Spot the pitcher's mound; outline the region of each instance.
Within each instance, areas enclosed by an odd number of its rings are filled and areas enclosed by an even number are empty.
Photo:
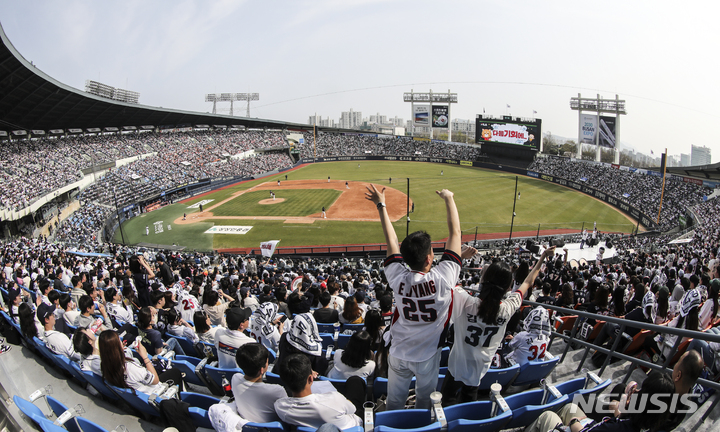
[[[271,197],[270,199],[266,199],[259,201],[259,204],[264,205],[269,205],[281,203],[286,200],[283,198],[277,198],[273,200]]]

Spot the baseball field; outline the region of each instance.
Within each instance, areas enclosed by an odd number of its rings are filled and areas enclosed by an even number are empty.
[[[516,176],[506,173],[469,167],[427,163],[384,161],[311,163],[283,173],[237,184],[143,214],[123,223],[123,232],[116,230],[115,241],[130,244],[146,243],[185,246],[190,250],[258,248],[262,241],[281,240],[279,247],[295,246],[385,243],[375,206],[364,198],[365,187],[371,183],[386,188],[388,211],[400,240],[404,239],[406,231],[426,230],[435,241],[447,236],[445,205],[434,191],[445,188],[454,192],[465,240],[471,240],[475,234],[504,233],[495,237],[507,237],[512,219]],[[541,233],[579,231],[583,225],[591,229],[595,221],[599,230],[611,232],[631,232],[635,225],[629,217],[600,201],[564,187],[528,177],[519,177],[513,233],[536,232],[539,226]]]

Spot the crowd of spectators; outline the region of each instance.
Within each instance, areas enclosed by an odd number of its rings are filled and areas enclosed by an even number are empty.
[[[638,209],[647,215],[655,218],[660,207],[662,184],[662,177],[649,175],[618,169],[606,164],[592,163],[568,158],[542,157],[535,160],[528,169],[583,184],[608,194]],[[665,189],[662,199],[662,210],[660,216],[661,229],[666,230],[677,226],[679,217],[685,214],[685,207],[691,206],[702,201],[703,197],[712,193],[712,189],[667,176],[665,183]]]
[[[0,208],[19,210],[26,207],[42,196],[81,179],[83,175],[81,171],[123,159],[156,153],[156,157],[136,162],[134,166],[125,166],[122,175],[128,178],[134,175],[141,177],[144,181],[158,181],[154,186],[161,189],[196,178],[231,175],[241,171],[246,166],[232,161],[228,167],[219,162],[250,150],[288,146],[284,134],[279,131],[245,131],[230,129],[220,129],[168,133],[142,132],[4,141],[0,146]],[[186,169],[182,162],[191,163]]]
[[[305,133],[304,138],[304,143],[298,145],[302,158],[313,158],[316,151],[317,157],[350,156],[408,156],[457,159],[473,161],[481,157],[481,152],[478,146],[463,144],[432,141],[415,140],[411,137],[401,137],[385,138],[355,135],[345,135],[320,132],[314,138],[312,133]]]
[[[94,203],[87,203],[68,217],[62,221],[54,231],[54,237],[56,241],[75,247],[88,245],[95,246],[103,244],[102,240],[97,237],[106,220],[114,210],[110,207]]]
[[[245,375],[235,375],[232,385],[236,400],[225,414],[240,422],[279,419],[295,424],[316,427],[327,421],[338,426],[359,425],[358,413],[364,399],[364,386],[356,378],[391,377],[384,335],[390,328],[398,292],[380,259],[314,258],[276,257],[271,259],[182,252],[144,253],[88,242],[78,250],[108,253],[108,258],[75,256],[63,245],[25,238],[0,246],[0,287],[5,291],[3,307],[19,320],[24,332],[44,338],[49,347],[80,361],[82,366],[103,376],[113,384],[151,393],[162,380],[173,379],[174,374],[157,370],[147,353],[183,352],[170,338],[174,334],[214,344],[222,363],[243,368]],[[575,307],[606,316],[618,316],[649,323],[667,322],[669,327],[715,331],[711,324],[718,322],[719,281],[717,253],[720,246],[720,200],[713,199],[694,207],[700,220],[688,244],[656,243],[653,251],[642,251],[631,239],[619,243],[616,264],[593,262],[578,267],[569,265],[560,249],[544,263],[525,262],[493,250],[475,254],[465,251],[456,283],[463,296],[488,300],[482,290],[498,288],[484,280],[490,268],[504,261],[510,275],[506,297],[516,290],[528,300],[565,307],[570,315]],[[532,344],[547,341],[548,317],[541,310],[524,317],[521,311],[506,321],[501,345],[486,367],[499,367],[543,352]],[[282,408],[309,396],[302,382],[306,371],[348,380],[346,393],[329,395],[335,415],[324,411],[319,400],[306,405],[312,419],[303,424],[304,415]],[[33,315],[44,316],[59,309],[57,322],[96,324],[91,315],[104,318],[106,331],[98,331],[100,343],[98,363],[77,334],[59,345],[51,324],[33,322]],[[319,324],[327,308],[335,310],[340,322],[361,323],[363,331],[347,330],[354,335],[344,351],[336,351],[332,364],[320,353]],[[270,349],[278,355],[274,367],[291,391],[289,397],[278,393],[274,400],[283,400],[261,409],[249,403],[248,381],[261,382]],[[707,389],[693,385],[705,365],[712,378],[719,373],[713,355],[689,350],[674,367],[684,375],[674,386],[677,393],[703,392]],[[142,344],[136,348],[142,362],[125,365],[125,380],[118,380],[116,372],[124,366],[101,362],[102,356],[119,346],[116,339],[120,329],[142,336]],[[663,344],[643,346],[644,358],[661,364],[668,353]],[[101,209],[76,216],[73,221],[96,218]],[[78,299],[79,311],[65,301],[65,293]],[[616,422],[642,421],[622,414]],[[454,346],[462,342],[456,337],[443,344]],[[21,302],[36,292],[37,301]],[[663,421],[677,422],[683,419],[662,417]],[[572,418],[561,415],[559,421],[569,423]],[[707,314],[710,324],[699,326]],[[667,380],[667,375],[657,375],[654,380]],[[267,401],[260,397],[252,399],[257,403]],[[461,398],[474,393],[463,390]],[[288,317],[284,323],[278,312]],[[702,349],[715,349],[712,343]]]

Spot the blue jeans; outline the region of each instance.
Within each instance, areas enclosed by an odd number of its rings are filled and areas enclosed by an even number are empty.
[[[170,350],[174,351],[176,355],[185,355],[184,351],[180,345],[177,339],[173,338],[170,338],[165,342],[167,346],[167,349]]]

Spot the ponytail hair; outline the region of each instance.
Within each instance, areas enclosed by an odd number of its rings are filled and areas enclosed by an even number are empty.
[[[513,274],[508,264],[502,261],[498,261],[489,266],[487,270],[483,273],[482,288],[479,297],[481,301],[478,307],[477,315],[481,320],[487,324],[496,324],[501,302],[505,294],[511,285],[513,280]]]

